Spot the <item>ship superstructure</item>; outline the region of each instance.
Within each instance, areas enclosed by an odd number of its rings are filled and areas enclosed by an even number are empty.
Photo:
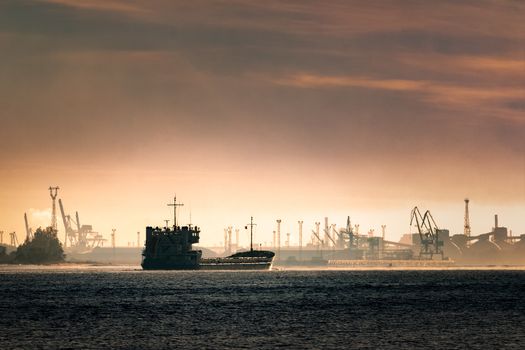
[[[145,269],[199,269],[202,252],[199,250],[193,250],[191,245],[199,242],[199,238],[200,229],[195,226],[185,226],[181,227],[175,226],[171,228],[146,227],[146,244],[143,253],[142,267]]]

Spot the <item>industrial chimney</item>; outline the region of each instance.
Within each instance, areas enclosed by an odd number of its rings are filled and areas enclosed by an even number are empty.
[[[465,236],[470,237],[471,233],[470,221],[469,216],[469,199],[467,198],[465,198],[465,204],[464,223],[464,234]]]

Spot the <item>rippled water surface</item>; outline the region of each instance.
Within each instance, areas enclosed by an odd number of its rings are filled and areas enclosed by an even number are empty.
[[[232,272],[150,272],[115,269],[20,270],[0,270],[0,347],[4,349],[25,348],[130,348],[144,349],[165,348],[219,349],[224,348],[251,348],[264,349],[287,348],[305,349],[386,348],[432,348],[437,349],[466,348],[493,349],[510,348],[525,349],[525,271],[306,271]]]

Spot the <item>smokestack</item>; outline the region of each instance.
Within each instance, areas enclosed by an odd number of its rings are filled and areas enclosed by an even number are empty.
[[[469,199],[467,198],[464,199],[465,204],[464,221],[464,235],[470,237],[471,233],[470,221],[469,216]]]
[[[495,220],[495,228],[498,228],[498,214],[495,214],[494,218]]]

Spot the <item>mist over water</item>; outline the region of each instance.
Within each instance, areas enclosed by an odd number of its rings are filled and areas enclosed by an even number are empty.
[[[281,271],[259,272],[190,272],[176,271],[152,272],[112,269],[61,270],[7,269],[0,270],[0,342],[3,348],[178,348],[197,349],[247,348],[274,349],[280,347],[299,349],[370,348],[432,348],[436,349],[465,348],[522,348],[525,337],[523,330],[525,323],[525,271],[450,270],[446,271]]]

